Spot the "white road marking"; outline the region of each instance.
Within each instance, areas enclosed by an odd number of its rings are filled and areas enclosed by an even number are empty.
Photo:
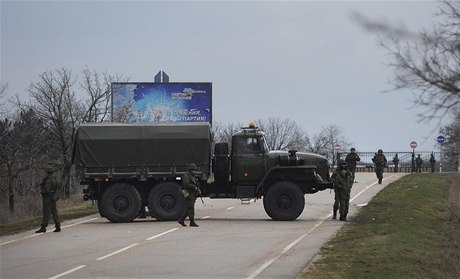
[[[274,262],[277,260],[287,252],[294,246],[318,228],[321,224],[332,216],[332,212],[330,214],[326,216],[326,218],[315,224],[309,231],[302,235],[298,238],[285,247],[280,253],[266,262],[254,272],[249,276],[245,279],[253,279],[256,277]],[[357,198],[360,195],[371,187],[377,184],[377,182],[374,182],[358,193],[350,200],[350,202]],[[395,176],[396,175],[393,175],[383,180],[391,179],[389,178],[391,178]]]
[[[39,236],[45,234],[43,233],[38,233],[40,234],[35,233],[35,234],[27,236],[22,238],[16,239],[9,241],[1,243],[0,242],[0,246],[6,245],[7,244],[16,242]],[[66,228],[82,224],[88,222],[93,221],[100,218],[101,217],[97,217],[91,219],[64,226],[60,227],[62,228]],[[45,233],[53,232],[50,230]]]
[[[125,251],[139,244],[140,243],[135,243],[131,245],[121,249],[114,252],[101,257],[96,259],[97,261],[106,259],[107,258],[120,253]]]
[[[56,279],[64,276],[81,269],[87,266],[85,265],[81,265],[77,267],[62,273],[55,276],[53,277],[48,278],[50,279]]]
[[[175,228],[170,230],[169,230],[165,232],[158,234],[154,236],[150,237],[146,239],[148,241],[162,236],[169,233],[174,231],[178,229],[179,228]]]
[[[230,210],[234,208],[235,207],[231,207],[227,208],[227,210]]]
[[[207,219],[211,217],[212,216],[205,216],[200,219]]]

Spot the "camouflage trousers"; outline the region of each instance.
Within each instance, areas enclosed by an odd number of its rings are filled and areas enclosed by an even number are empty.
[[[347,215],[349,210],[350,191],[340,188],[334,188],[335,196],[335,200],[333,208],[334,212],[338,210],[340,215]]]
[[[384,169],[382,168],[376,168],[375,173],[376,171],[376,175],[379,180],[382,179],[383,179],[383,175]]]
[[[185,209],[183,215],[182,213],[182,218],[185,219],[188,215],[189,219],[194,219],[195,212],[194,207],[196,198],[194,197],[190,198],[190,197],[185,199]]]
[[[60,225],[60,220],[58,212],[56,206],[56,200],[54,196],[55,195],[43,194],[42,193],[43,207],[43,217],[41,225],[45,227],[47,227],[51,216],[52,216],[54,221],[55,225]]]

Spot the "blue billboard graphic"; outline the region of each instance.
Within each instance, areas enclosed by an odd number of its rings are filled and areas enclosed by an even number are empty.
[[[176,122],[212,122],[212,83],[112,83],[112,121],[143,122],[157,123]]]

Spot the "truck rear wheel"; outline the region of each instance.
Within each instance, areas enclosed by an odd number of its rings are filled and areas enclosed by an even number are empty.
[[[101,203],[99,208],[101,216],[106,217],[109,221],[117,223],[126,222],[130,222],[135,219],[138,215],[140,210],[141,202],[140,194],[135,187],[127,183],[117,183],[109,187],[104,193],[103,192]]]
[[[291,182],[282,181],[274,184],[269,188],[263,200],[265,210],[270,217],[275,220],[285,221],[289,221],[294,220],[302,213],[305,205],[305,201],[303,193],[299,187],[295,184]]]
[[[171,182],[166,182],[158,185],[153,188],[150,193],[148,199],[148,207],[153,217],[159,220],[170,221],[174,220],[178,220],[184,210],[184,199],[181,195],[180,191],[180,187],[177,183]]]

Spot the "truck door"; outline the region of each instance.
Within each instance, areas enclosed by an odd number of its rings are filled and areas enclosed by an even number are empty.
[[[261,137],[234,137],[232,145],[232,181],[240,185],[257,185],[264,176],[266,172],[266,165],[267,155],[266,155],[264,143]]]

